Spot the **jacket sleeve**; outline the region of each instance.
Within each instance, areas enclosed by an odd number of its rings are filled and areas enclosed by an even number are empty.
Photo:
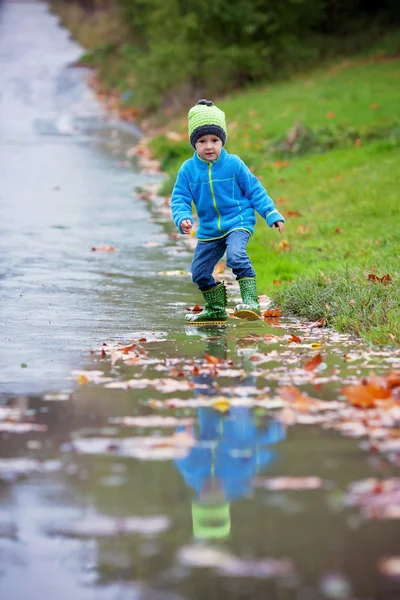
[[[181,229],[181,224],[183,220],[188,219],[193,223],[192,206],[192,197],[186,175],[181,167],[178,173],[176,181],[172,192],[171,203],[172,216],[176,226],[181,233],[183,233]]]
[[[239,186],[244,194],[250,201],[254,208],[260,215],[262,217],[266,219],[268,225],[271,227],[275,222],[280,221],[285,222],[284,218],[275,208],[274,202],[269,196],[267,192],[260,182],[251,172],[242,160],[240,160],[239,170],[237,178]]]

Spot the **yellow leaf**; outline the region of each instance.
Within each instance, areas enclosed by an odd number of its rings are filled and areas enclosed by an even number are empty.
[[[231,405],[229,401],[225,398],[223,397],[219,397],[221,398],[218,398],[213,402],[211,406],[216,410],[222,413],[226,412],[230,409]]]
[[[79,375],[76,380],[79,385],[87,385],[89,383],[89,379],[84,375]]]

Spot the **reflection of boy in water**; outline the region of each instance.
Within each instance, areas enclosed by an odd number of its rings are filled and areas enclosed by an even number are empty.
[[[197,499],[193,506],[193,524],[195,537],[224,537],[230,533],[229,501],[243,497],[250,492],[252,477],[263,469],[275,459],[275,454],[267,447],[284,439],[284,429],[279,422],[272,420],[265,431],[259,431],[253,421],[250,407],[230,407],[229,413],[223,415],[210,407],[198,408],[198,432],[197,443],[185,458],[175,460],[176,464],[188,486],[196,491]]]
[[[271,420],[265,430],[259,430],[253,419],[252,408],[245,406],[231,406],[228,413],[223,414],[210,407],[199,407],[198,412],[197,437],[193,429],[193,435],[198,441],[185,458],[175,460],[176,464],[187,485],[195,490],[197,496],[192,506],[194,536],[198,538],[222,538],[230,534],[230,515],[229,504],[231,500],[239,499],[251,491],[251,482],[254,475],[260,472],[275,459],[275,453],[268,448],[285,437],[284,427],[277,421]],[[196,395],[216,396],[221,393],[213,386],[213,378],[209,375],[200,375],[193,378]],[[215,356],[226,357],[226,340],[223,336],[219,338],[210,337],[207,352]],[[255,379],[251,376],[241,380],[240,385],[255,385]]]

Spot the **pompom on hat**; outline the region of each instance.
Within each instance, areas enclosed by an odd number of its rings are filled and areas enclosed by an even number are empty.
[[[188,131],[191,145],[195,148],[198,139],[205,135],[214,135],[220,138],[224,146],[227,138],[227,131],[225,117],[225,113],[216,106],[215,106],[213,102],[205,99],[201,99],[189,110],[188,117]]]

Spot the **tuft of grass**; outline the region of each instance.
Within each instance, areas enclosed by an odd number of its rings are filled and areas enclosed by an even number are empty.
[[[335,328],[339,331],[358,335],[370,344],[379,345],[400,345],[400,332],[399,328],[400,316],[400,282],[398,277],[389,285],[368,281],[364,273],[359,269],[347,270],[343,269],[325,273],[320,273],[314,277],[300,280],[277,290],[274,294],[274,302],[281,305],[284,311],[312,321],[325,318],[327,325]]]

